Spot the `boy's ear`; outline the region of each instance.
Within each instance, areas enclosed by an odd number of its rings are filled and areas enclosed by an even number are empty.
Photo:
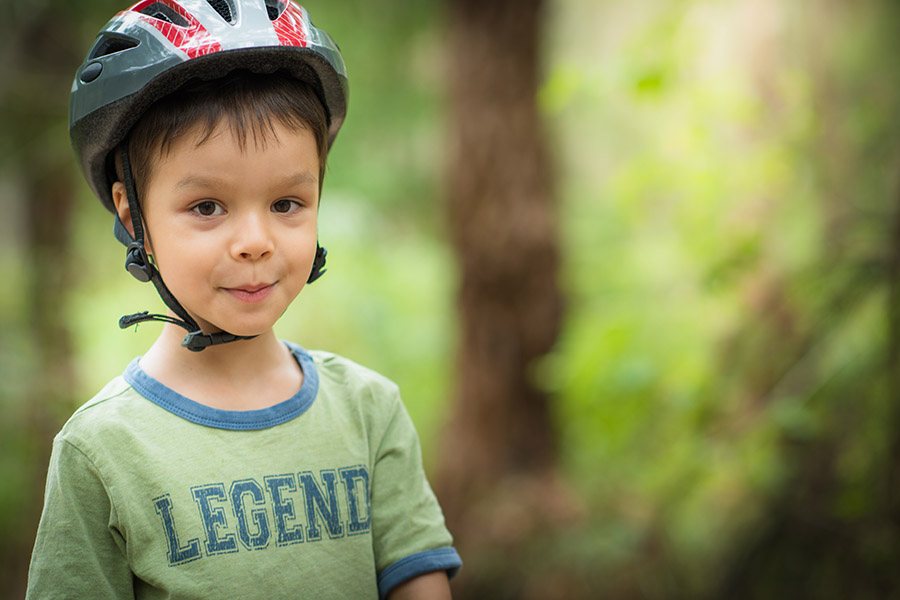
[[[134,233],[131,215],[131,211],[127,197],[126,187],[121,181],[117,181],[112,186],[112,196],[118,217],[122,224],[131,236],[134,237]]]

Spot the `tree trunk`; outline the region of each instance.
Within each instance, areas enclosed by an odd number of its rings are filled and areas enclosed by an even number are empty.
[[[539,382],[538,362],[552,349],[559,331],[562,299],[557,283],[558,251],[552,173],[536,100],[542,12],[542,0],[453,0],[449,1],[449,46],[451,109],[447,208],[453,245],[460,265],[459,313],[460,331],[452,420],[445,435],[438,480],[439,493],[450,526],[461,548],[513,544],[543,518],[555,501],[553,469],[555,464],[554,435],[548,399]]]

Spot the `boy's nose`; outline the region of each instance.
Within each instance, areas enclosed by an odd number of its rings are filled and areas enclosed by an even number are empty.
[[[243,260],[255,260],[271,254],[274,249],[274,242],[265,217],[255,214],[251,214],[246,216],[237,223],[232,249],[232,253],[235,258]]]

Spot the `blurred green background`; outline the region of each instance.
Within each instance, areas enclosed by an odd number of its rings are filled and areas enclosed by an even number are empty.
[[[468,564],[464,568],[496,581],[492,598],[900,598],[900,296],[900,7],[890,0],[632,0],[551,0],[546,3],[539,103],[550,133],[556,168],[566,316],[557,348],[536,368],[535,380],[552,398],[561,471],[576,499],[577,517],[522,544],[513,564]],[[138,284],[123,271],[124,252],[111,235],[112,222],[80,178],[68,144],[66,118],[70,79],[102,23],[124,4],[110,0],[2,0],[0,7],[0,322],[0,538],[3,548],[0,593],[20,598],[39,509],[50,439],[70,413],[146,348],[159,331],[153,323],[122,332],[115,321],[125,313],[163,308],[152,289]],[[329,160],[319,233],[329,252],[327,277],[306,289],[278,326],[280,336],[348,356],[398,381],[421,436],[430,474],[438,468],[440,433],[449,413],[457,335],[455,307],[458,272],[444,222],[448,47],[444,4],[435,0],[307,1],[309,12],[341,44],[351,77],[350,113]],[[41,207],[28,204],[36,189],[49,199]],[[71,211],[56,205],[73,194]]]

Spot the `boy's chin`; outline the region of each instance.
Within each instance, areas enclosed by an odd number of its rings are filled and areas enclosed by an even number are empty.
[[[243,337],[257,337],[271,330],[273,326],[258,325],[243,323],[224,324],[220,325],[205,321],[199,321],[203,334],[212,334],[226,332],[233,335]]]

